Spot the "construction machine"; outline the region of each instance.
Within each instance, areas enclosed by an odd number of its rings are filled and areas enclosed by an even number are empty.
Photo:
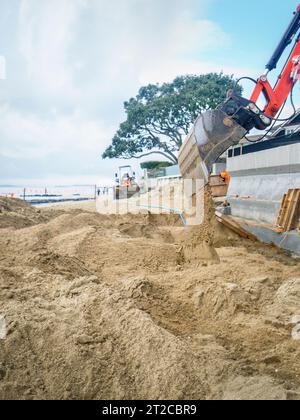
[[[114,196],[116,200],[130,198],[136,194],[140,193],[140,188],[136,180],[136,175],[131,166],[119,166],[119,172],[115,174],[115,179],[116,185],[114,189]]]
[[[239,79],[236,85],[244,79],[250,80],[256,85],[250,99],[239,96],[234,89],[228,93],[227,100],[216,109],[208,111],[200,115],[196,121],[190,133],[184,142],[179,152],[179,164],[182,176],[187,179],[203,179],[207,184],[213,165],[226,150],[237,144],[253,129],[267,131],[260,140],[267,136],[277,121],[287,121],[280,119],[280,115],[290,95],[295,114],[296,112],[293,100],[293,90],[300,77],[300,3],[295,12],[292,20],[267,65],[264,73],[256,80],[246,77]],[[271,85],[268,79],[269,73],[274,70],[286,49],[293,43],[292,49],[275,85]],[[265,98],[265,104],[262,109],[258,104],[261,98]]]

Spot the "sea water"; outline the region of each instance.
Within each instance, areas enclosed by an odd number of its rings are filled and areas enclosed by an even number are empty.
[[[47,200],[58,200],[56,201],[68,200],[91,199],[95,197],[95,185],[91,186],[92,185],[82,186],[84,185],[61,186],[31,186],[11,185],[1,186],[0,184],[0,196],[14,197],[15,198],[24,199],[29,202],[40,199]]]

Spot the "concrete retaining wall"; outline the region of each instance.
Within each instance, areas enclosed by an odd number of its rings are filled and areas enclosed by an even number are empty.
[[[233,216],[249,219],[274,225],[275,224],[283,195],[291,188],[300,188],[300,143],[257,152],[230,158],[228,158],[227,167],[231,175],[231,180],[228,195],[228,200],[231,204]]]

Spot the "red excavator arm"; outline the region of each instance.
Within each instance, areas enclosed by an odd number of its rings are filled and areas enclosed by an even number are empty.
[[[283,70],[282,70],[274,89],[270,84],[267,78],[268,72],[276,68],[278,62],[287,46],[290,44],[296,35],[300,27],[300,4],[299,4],[295,13],[295,15],[290,25],[267,66],[267,72],[258,79],[257,85],[250,100],[256,104],[262,92],[267,100],[267,105],[264,111],[264,115],[274,118],[278,113],[284,104],[291,92],[294,86],[300,78],[300,38],[298,35],[294,46]]]
[[[218,109],[205,112],[200,115],[196,121],[192,131],[184,142],[180,150],[178,159],[181,171],[183,177],[192,179],[203,178],[207,181],[213,165],[222,154],[229,148],[239,143],[246,134],[254,128],[261,130],[266,130],[279,119],[278,115],[281,111],[287,99],[293,92],[294,87],[300,78],[300,3],[295,12],[292,20],[266,67],[265,73],[257,80],[251,79],[256,85],[250,100],[239,96],[234,90],[230,91],[226,100]],[[273,88],[268,80],[268,74],[277,67],[279,61],[286,49],[293,41],[294,45],[274,87]],[[261,110],[257,104],[262,94],[267,102]]]
[[[220,109],[232,118],[249,132],[254,127],[258,129],[263,130],[270,126],[272,121],[278,114],[300,77],[300,36],[298,33],[300,29],[300,3],[295,12],[292,20],[284,35],[266,67],[266,71],[258,80],[255,88],[250,100],[239,97],[233,92],[231,92],[228,99]],[[279,76],[274,88],[271,85],[268,80],[268,74],[277,67],[279,61],[287,47],[292,43],[296,36],[294,45],[286,63]],[[261,111],[256,105],[262,93],[266,101],[266,107]]]

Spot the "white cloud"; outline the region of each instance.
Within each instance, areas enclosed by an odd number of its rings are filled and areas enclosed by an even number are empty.
[[[167,50],[176,56],[180,53],[195,52],[203,52],[216,47],[223,48],[230,45],[231,41],[229,34],[226,34],[218,24],[212,21],[203,19],[204,20],[195,20],[190,12],[187,11],[178,16],[178,17],[170,29],[171,29],[168,35],[169,40],[168,43],[170,46]]]
[[[52,118],[47,119],[34,115],[19,112],[7,106],[0,107],[0,138],[5,139],[10,139],[10,142],[1,143],[0,150],[1,154],[6,158],[12,158],[37,159],[62,153],[66,153],[66,156],[76,153],[93,152],[97,151],[101,143],[108,144],[109,140],[112,136],[113,130],[103,126],[102,124],[96,121],[83,119],[79,112],[67,116],[56,115]]]
[[[97,43],[93,45],[89,42],[83,54],[86,68],[96,70],[98,74],[98,87],[106,94],[122,89],[125,95],[127,90],[135,91],[140,81],[149,82],[153,81],[151,74],[163,73],[165,81],[171,79],[177,70],[176,76],[181,71],[172,65],[179,63],[185,63],[185,73],[192,73],[195,68],[188,68],[190,60],[186,55],[200,55],[215,48],[225,48],[230,45],[231,40],[229,35],[224,32],[219,25],[214,22],[204,19],[194,19],[191,10],[197,6],[201,11],[201,4],[207,3],[203,1],[185,0],[144,0],[110,1],[99,0],[90,2],[90,12],[94,14],[94,19],[100,23],[97,32]],[[206,68],[205,60],[199,59],[197,69]],[[97,62],[91,62],[90,58],[97,56]],[[209,68],[215,68],[212,62]],[[163,77],[159,77],[156,81],[161,81]],[[149,81],[144,77],[149,74]]]
[[[71,64],[68,60],[68,49],[73,38],[79,18],[81,8],[83,4],[81,0],[53,0],[49,1],[33,0],[22,0],[20,5],[18,34],[19,44],[19,50],[25,61],[26,65],[25,69],[30,80],[34,80],[37,89],[41,89],[41,94],[46,92],[50,94],[61,94],[61,89],[71,89],[72,85],[72,69]]]
[[[155,83],[159,82],[160,83],[173,80],[177,75],[196,74],[203,74],[211,72],[224,72],[225,74],[234,75],[238,77],[246,74],[251,75],[249,69],[241,67],[225,66],[220,63],[216,63],[201,61],[193,59],[186,59],[175,58],[166,60],[159,68],[147,68],[141,72],[139,78],[140,84]]]
[[[200,54],[214,48],[225,48],[231,44],[230,36],[224,32],[217,23],[204,19],[194,19],[191,8],[199,7],[207,1],[183,0],[112,0],[108,2],[104,0],[53,0],[49,1],[33,0],[22,0],[19,18],[19,45],[20,51],[25,60],[28,77],[42,93],[57,94],[71,95],[74,100],[84,94],[82,86],[90,96],[89,85],[95,95],[115,95],[124,90],[124,98],[128,91],[135,91],[140,80],[146,80],[144,76],[158,73],[160,68],[165,80],[169,80],[184,67],[185,73],[215,68],[214,62],[208,66],[205,60],[197,60],[197,66],[189,67],[192,60],[183,58],[185,54]]]
[[[0,57],[0,80],[5,80],[6,78],[6,62],[5,57],[1,56]]]

